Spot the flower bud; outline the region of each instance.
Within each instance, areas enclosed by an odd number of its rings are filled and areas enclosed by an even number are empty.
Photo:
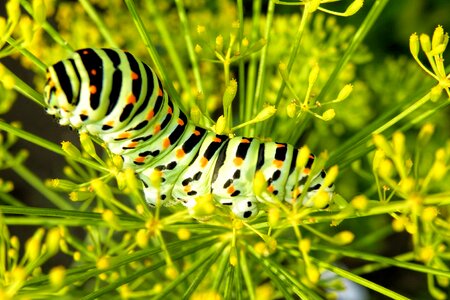
[[[71,142],[67,141],[63,141],[62,143],[61,141],[62,150],[71,157],[81,157],[81,153],[78,148],[74,146]]]
[[[62,286],[63,283],[65,278],[66,272],[66,270],[64,266],[56,266],[51,269],[49,273],[49,280],[52,286],[54,287],[58,287]]]
[[[425,53],[427,53],[431,51],[431,43],[430,38],[429,36],[425,34],[421,34],[420,37],[420,42],[422,49]]]
[[[350,16],[354,14],[360,10],[364,3],[364,1],[362,0],[355,0],[348,6],[344,14],[346,16]]]
[[[257,115],[254,120],[257,122],[260,122],[265,120],[273,116],[276,112],[276,108],[273,106],[269,105],[269,106],[264,107]]]
[[[444,31],[442,26],[440,25],[438,25],[434,31],[432,38],[432,49],[436,49],[439,45],[441,45],[444,39]]]
[[[409,43],[410,51],[413,57],[416,58],[418,57],[419,51],[420,50],[419,39],[416,33],[414,33],[410,36]]]
[[[332,120],[335,116],[335,110],[333,109],[329,109],[325,111],[322,115],[322,117],[324,121],[328,121]]]
[[[336,102],[339,102],[344,100],[350,95],[353,90],[353,85],[351,84],[346,84],[340,91],[336,100]]]
[[[231,106],[232,103],[236,95],[237,91],[237,82],[235,79],[231,79],[229,84],[226,88],[223,97],[223,105],[225,108]]]

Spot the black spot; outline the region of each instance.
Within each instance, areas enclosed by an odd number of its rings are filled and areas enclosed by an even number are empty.
[[[279,191],[277,190],[275,190],[271,193],[274,195],[278,195]]]
[[[225,189],[229,187],[233,182],[233,180],[231,179],[229,179],[224,183],[223,188]]]
[[[230,206],[232,205],[232,202],[223,202],[220,204]]]
[[[233,179],[239,179],[240,177],[241,172],[238,168],[238,171],[237,169],[233,175]]]
[[[192,178],[187,178],[183,180],[182,183],[183,186],[187,186],[192,180]]]
[[[178,164],[174,161],[170,162],[167,166],[167,169],[170,170],[174,169],[177,165]]]
[[[317,184],[313,186],[310,186],[308,189],[308,191],[318,190],[321,186],[321,184]]]
[[[246,211],[245,213],[244,211],[243,217],[245,218],[249,218],[252,214],[252,212],[250,211]]]
[[[240,191],[238,190],[236,190],[229,196],[234,197],[235,197],[239,195],[240,193]]]
[[[104,131],[114,128],[111,126],[106,124],[102,126],[102,130],[104,130]]]
[[[248,201],[247,204],[248,207],[251,207],[252,206],[252,202],[250,201]]]
[[[202,172],[201,171],[197,172],[193,177],[193,181],[194,180],[198,181],[201,177],[202,176]]]
[[[272,177],[273,181],[275,181],[281,176],[281,172],[280,170],[276,170],[273,174]]]
[[[197,194],[197,191],[189,191],[187,194],[187,195],[192,196]]]
[[[161,200],[165,200],[166,199],[166,195],[164,194],[162,195],[161,196]]]
[[[323,169],[320,174],[321,178],[325,178],[326,177],[326,173]]]
[[[80,116],[81,121],[83,121],[83,122],[87,120],[88,119],[88,115],[82,114],[78,115]]]

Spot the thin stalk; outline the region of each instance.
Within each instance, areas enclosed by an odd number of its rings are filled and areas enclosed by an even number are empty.
[[[244,60],[240,59],[238,63],[238,82],[239,114],[238,124],[245,122],[245,101],[246,103],[245,94],[246,87],[245,82],[245,69]],[[240,54],[241,51],[241,45],[243,37],[244,25],[244,15],[243,0],[237,0],[237,12],[238,16],[239,26],[237,41],[237,49]]]
[[[318,266],[328,270],[335,273],[340,276],[352,281],[360,285],[364,286],[381,294],[389,297],[393,299],[402,300],[408,300],[410,299],[397,293],[373,282],[363,278],[343,269],[339,268],[335,266],[322,261],[318,260],[312,258],[313,260]]]
[[[106,27],[106,26],[103,21],[99,16],[89,1],[85,0],[79,0],[80,3],[83,7],[85,11],[89,16],[92,20],[100,32],[103,37],[110,46],[114,48],[118,48],[118,46],[114,40],[110,32]]]
[[[173,42],[171,35],[168,30],[166,22],[162,18],[162,14],[158,12],[157,8],[155,5],[154,0],[150,1],[146,1],[147,9],[151,16],[153,22],[158,30],[165,48],[166,49],[171,62],[171,65],[175,71],[182,87],[183,91],[191,95],[191,89],[186,74],[185,67],[182,63],[180,57],[176,48]],[[189,109],[186,106],[185,109]]]
[[[70,52],[73,52],[74,50],[69,44],[60,34],[57,30],[46,21],[42,24],[42,27],[49,35],[53,40],[63,48]],[[22,7],[26,10],[28,14],[33,15],[33,11],[32,7],[28,1],[24,0],[20,0],[20,3]]]
[[[259,110],[261,110],[263,106],[265,88],[266,64],[266,60],[269,47],[271,39],[271,32],[274,14],[275,8],[275,4],[270,0],[266,16],[266,24],[264,36],[266,43],[265,47],[261,51],[261,55],[259,63],[257,80],[255,90],[255,97],[254,104],[251,111],[252,116],[257,114]],[[261,131],[261,124],[257,124],[260,126],[256,126],[255,133],[257,136]]]
[[[37,104],[42,107],[46,107],[45,106],[43,98],[43,95],[39,93],[23,81],[17,76],[12,72],[4,66],[4,68],[14,79],[14,90],[31,100]]]
[[[362,42],[373,25],[385,7],[389,0],[376,0],[368,14],[361,25],[360,25],[344,54],[339,61],[335,67],[332,73],[323,87],[320,92],[316,99],[317,102],[321,102],[325,99],[329,92],[333,90],[335,85],[337,82],[337,78],[347,63],[358,47]],[[301,131],[293,136],[293,140],[297,143],[301,136]]]
[[[21,46],[16,40],[11,37],[10,36],[7,40],[8,45],[9,44],[19,51],[23,56],[27,58],[36,65],[40,72],[45,73],[45,71],[47,67],[45,63],[44,63],[33,54],[29,51]]]
[[[134,0],[124,0],[125,3],[140,35],[142,40],[146,47],[149,53],[151,59],[155,66],[156,70],[165,86],[168,90],[168,92],[171,97],[176,103],[180,104],[179,94],[176,91],[173,85],[167,76],[167,73],[166,73],[156,49],[153,44],[150,37],[147,32],[145,28],[144,24],[139,14]]]
[[[376,0],[368,14],[353,36],[353,38],[350,43],[344,54],[339,61],[322,89],[316,100],[318,102],[322,101],[333,88],[337,81],[336,79],[358,47],[362,42],[376,21],[386,5],[390,0]]]
[[[203,93],[203,88],[197,59],[195,53],[189,30],[189,26],[187,18],[185,9],[182,0],[175,0],[176,5],[181,24],[183,29],[183,34],[185,39],[186,45],[188,52],[189,58],[192,65],[192,69],[196,83],[196,87],[199,93]]]
[[[43,184],[40,178],[39,178],[32,172],[27,168],[19,162],[15,161],[14,163],[15,158],[10,154],[4,150],[3,155],[6,161],[12,162],[12,170],[22,178],[26,182],[31,185],[34,189],[44,196],[52,203],[59,208],[64,209],[72,209],[73,207],[67,200],[61,197],[57,194],[48,189],[48,187]]]
[[[309,11],[311,3],[307,1],[304,6],[302,15],[299,27],[297,31],[296,36],[293,43],[293,46],[289,55],[289,58],[286,70],[287,80],[289,79],[289,76],[292,69],[293,65],[297,58],[298,52],[299,51],[304,32],[309,21],[309,17],[310,13]],[[284,92],[286,85],[286,81],[282,81],[281,85],[277,93],[277,96],[275,102],[275,107],[278,107]],[[265,126],[265,130],[263,132],[264,136],[273,131],[274,119],[272,118],[269,122],[268,126]]]
[[[240,102],[244,102],[244,119],[245,121],[249,120],[253,117],[253,113],[255,104],[255,95],[256,75],[259,53],[254,53],[250,55],[250,60],[247,72],[246,97]],[[251,40],[254,41],[258,39],[259,33],[259,24],[261,16],[261,0],[253,0],[252,16],[252,23]],[[245,136],[254,134],[254,127],[245,127],[243,133]]]
[[[60,146],[56,145],[45,139],[38,136],[32,134],[24,130],[14,127],[7,123],[0,121],[0,130],[3,130],[18,137],[41,147],[63,156],[67,156]],[[108,169],[92,161],[82,157],[71,157],[71,159],[87,166],[101,172],[109,172]]]

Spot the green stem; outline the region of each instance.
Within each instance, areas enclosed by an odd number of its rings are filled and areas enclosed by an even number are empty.
[[[11,37],[10,36],[7,40],[8,43],[19,51],[23,56],[27,58],[36,65],[41,72],[44,73],[47,67],[45,63],[44,63],[33,54],[29,51],[21,46],[16,40]]]
[[[32,134],[24,130],[14,127],[7,123],[0,121],[0,130],[3,130],[27,141],[58,154],[64,156],[68,155],[62,150],[60,146],[52,143],[45,139],[38,136]],[[87,166],[96,170],[103,172],[109,172],[108,169],[92,161],[82,157],[71,157],[71,159]]]
[[[45,107],[43,96],[43,95],[39,93],[23,81],[11,71],[4,66],[3,66],[6,71],[14,78],[14,90],[31,100],[37,104],[42,107]]]
[[[63,39],[63,38],[58,31],[54,28],[46,21],[42,24],[42,27],[49,35],[53,40],[63,48],[70,52],[73,52],[74,50],[69,44],[66,40]],[[20,0],[22,7],[26,10],[28,14],[33,15],[33,11],[32,7],[27,0]]]
[[[99,16],[89,1],[85,0],[79,0],[85,11],[89,16],[92,20],[102,35],[103,37],[110,46],[114,48],[118,48],[118,46],[114,40],[110,32],[106,27],[103,21]]]
[[[140,35],[142,40],[148,51],[151,59],[155,66],[156,70],[165,86],[168,90],[168,92],[171,97],[177,104],[181,103],[179,96],[170,80],[169,79],[166,72],[164,72],[165,68],[163,66],[160,58],[157,51],[152,42],[147,32],[144,24],[139,14],[136,6],[134,0],[124,0],[125,4],[126,4],[130,14]]]
[[[185,9],[182,0],[175,0],[180,20],[183,30],[183,32],[190,61],[192,65],[192,69],[196,83],[196,87],[199,93],[204,93],[203,88],[197,59],[195,53],[189,30],[189,26],[187,18]]]
[[[67,200],[61,197],[57,194],[53,192],[46,186],[42,182],[40,178],[39,178],[33,173],[23,165],[20,162],[14,161],[16,159],[6,151],[3,152],[4,157],[7,161],[12,162],[12,170],[16,173],[41,194],[46,197],[49,201],[59,208],[64,209],[72,209],[73,207]]]
[[[255,97],[256,75],[258,59],[259,53],[254,53],[250,55],[250,60],[247,72],[246,97],[244,101],[244,120],[250,120],[253,116],[253,110],[258,111],[254,108],[255,106]],[[251,41],[257,41],[259,34],[259,25],[261,17],[261,0],[254,0],[253,3],[252,13],[253,12],[252,22]],[[254,135],[254,128],[246,127],[243,132],[245,136],[250,135]]]
[[[157,8],[154,3],[154,0],[146,1],[147,9],[150,14],[152,21],[155,25],[162,39],[162,41],[170,59],[171,65],[174,69],[180,82],[183,91],[191,95],[191,89],[186,74],[185,67],[181,61],[180,56],[174,44],[170,33],[162,17],[164,15],[157,11]],[[186,106],[185,109],[189,109]],[[188,98],[191,99],[191,97]]]
[[[251,111],[252,116],[257,114],[261,110],[263,106],[265,88],[266,86],[265,82],[266,70],[266,60],[269,47],[271,40],[271,34],[272,27],[275,8],[275,4],[270,0],[266,16],[266,24],[264,36],[266,43],[265,47],[261,51],[261,55],[259,63],[255,91],[255,95],[254,104]],[[262,123],[256,126],[255,135],[260,135],[262,127]]]

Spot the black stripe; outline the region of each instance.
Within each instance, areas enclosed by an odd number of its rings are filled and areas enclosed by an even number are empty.
[[[75,100],[72,104],[76,105],[79,103],[80,99],[81,80],[81,77],[78,69],[75,63],[75,61],[76,60],[72,59],[67,60],[70,62],[77,78],[79,85],[78,89],[79,90],[75,91],[77,95]],[[69,104],[70,102],[73,99],[69,99]]]
[[[310,169],[312,166],[314,162],[315,158],[316,157],[312,154],[310,154],[310,158],[309,156],[308,161],[305,167],[306,168]]]
[[[108,107],[106,112],[106,116],[110,114],[113,110],[118,102],[122,85],[122,73],[120,69],[118,68],[120,64],[121,60],[119,55],[116,51],[109,49],[103,49],[103,50],[107,55],[113,64],[113,65],[115,69],[112,76],[112,88],[109,97],[109,102]]]
[[[169,107],[171,108],[172,114],[167,113],[167,114],[162,123],[161,124],[161,128],[159,129],[163,130],[165,128],[172,118],[173,114],[173,107],[174,107],[172,102],[169,98],[168,103]]]
[[[138,75],[138,77],[136,80],[132,80],[132,92],[136,99],[139,99],[141,93],[142,85],[142,79],[140,70],[139,65],[137,61],[133,55],[128,52],[125,52],[126,57],[127,56],[130,67],[130,70]],[[130,80],[131,78],[131,73],[130,75]]]
[[[121,114],[119,118],[119,121],[122,122],[126,120],[130,115],[134,107],[134,104],[132,103],[128,103],[123,109]]]
[[[178,125],[174,130],[168,137],[171,144],[172,145],[176,144],[184,132],[185,128],[186,128],[187,120],[186,115],[182,112],[180,110],[180,119],[183,121],[183,125]]]
[[[68,102],[72,104],[76,105],[79,103],[73,103],[73,92],[71,82],[71,80],[67,73],[66,69],[63,62],[62,61],[57,63],[53,66],[53,67],[58,78],[59,83],[68,100]]]
[[[290,166],[289,170],[289,174],[293,174],[292,173],[295,169],[296,168],[296,164],[298,153],[299,152],[298,149],[293,149],[293,153]]]
[[[266,144],[262,143],[259,145],[258,154],[257,162],[256,166],[256,170],[260,170],[264,163],[265,157],[265,145]]]
[[[200,133],[199,135],[195,135],[194,133],[183,143],[182,148],[185,153],[188,153],[204,138],[206,131],[204,128],[199,127],[195,127],[195,130],[199,132]]]
[[[244,142],[241,141],[238,146],[236,150],[236,157],[238,157],[244,159],[246,158],[248,151],[252,142],[252,139],[250,138],[243,138],[241,139],[245,139],[249,141],[248,143]]]
[[[217,179],[220,168],[223,166],[226,158],[226,155],[227,149],[229,145],[229,141],[227,138],[226,143],[220,150],[217,160],[216,160],[213,172],[211,184],[212,182],[213,184],[216,180]],[[212,142],[214,143],[211,143],[207,150],[214,144],[218,144],[219,147],[220,145],[220,143]],[[206,150],[205,152],[205,158],[206,156]],[[209,161],[210,158],[207,157]]]
[[[100,56],[93,50],[88,48],[89,49],[82,49],[77,51],[79,54],[86,71],[89,77],[89,86],[96,86],[96,93],[90,94],[90,105],[93,110],[96,110],[100,105],[100,96],[103,84],[103,62]],[[97,74],[91,74],[94,69]]]
[[[282,147],[277,147],[275,153],[275,158],[276,160],[285,161],[286,157],[287,149],[287,145],[283,143],[278,143],[278,145],[285,145]]]
[[[147,82],[147,88],[145,97],[143,101],[141,101],[139,106],[135,113],[134,113],[132,119],[133,117],[138,115],[145,110],[150,102],[151,96],[155,93],[154,88],[153,74],[150,68],[145,64],[143,64],[144,68],[146,72],[144,77],[139,79],[142,81],[142,80],[146,80]]]

